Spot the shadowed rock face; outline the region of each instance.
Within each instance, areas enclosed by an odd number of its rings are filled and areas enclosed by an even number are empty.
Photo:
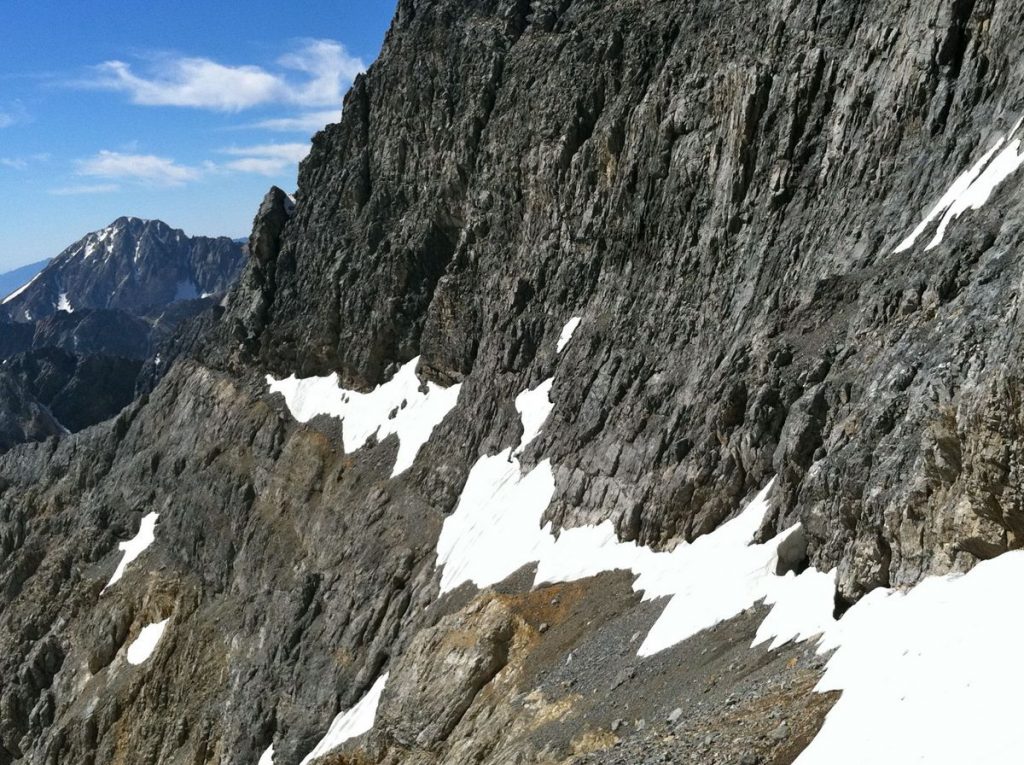
[[[63,432],[61,426],[47,409],[26,391],[20,381],[3,371],[0,375],[0,452],[5,451],[15,444],[31,441],[39,441]]]
[[[781,2],[759,3],[401,0],[381,58],[347,95],[343,121],[321,132],[302,167],[296,203],[272,191],[255,220],[251,260],[224,314],[191,324],[173,339],[177,364],[116,420],[67,439],[17,448],[0,459],[0,762],[254,762],[273,740],[276,764],[293,765],[315,745],[336,713],[353,705],[388,668],[399,683],[382,699],[382,723],[366,750],[340,762],[451,763],[551,760],[614,762],[614,738],[628,737],[628,751],[663,753],[663,731],[636,727],[607,738],[616,713],[582,700],[613,693],[633,635],[650,627],[658,605],[637,603],[625,583],[584,582],[564,613],[553,592],[490,625],[491,596],[461,592],[436,600],[435,541],[476,457],[515,444],[521,432],[514,396],[554,374],[554,410],[522,461],[552,460],[557,491],[548,518],[563,528],[611,519],[622,538],[662,547],[712,531],[753,491],[778,476],[765,536],[800,520],[810,564],[839,569],[839,610],[877,586],[910,584],[1021,545],[1021,352],[1018,327],[1021,198],[1015,174],[980,209],[964,212],[936,248],[895,249],[954,181],[1022,117],[1019,2]],[[809,694],[818,666],[799,648],[750,660],[751,614],[677,648],[658,670],[715,703],[681,713],[695,728],[732,733],[672,748],[720,760],[791,762],[828,706]],[[463,383],[460,400],[407,473],[390,480],[394,438],[345,455],[334,422],[298,426],[265,390],[261,375],[338,373],[350,387],[370,388],[417,354],[427,379]],[[742,746],[730,694],[751,710],[781,704],[796,735],[781,744],[767,735]],[[153,547],[101,598],[123,541],[149,512],[161,513]],[[683,704],[646,664],[629,699],[637,715],[664,715]],[[155,655],[140,668],[125,665],[122,649],[144,625],[171,618]],[[773,696],[790,658],[804,675],[781,697]],[[583,322],[561,356],[555,340],[573,315]],[[527,597],[513,581],[507,597]]]

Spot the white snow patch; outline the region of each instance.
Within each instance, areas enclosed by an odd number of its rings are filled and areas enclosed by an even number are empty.
[[[931,577],[907,592],[877,589],[856,604],[837,622],[833,617],[836,571],[777,575],[780,547],[800,531],[798,524],[763,544],[751,544],[768,510],[769,483],[739,515],[713,532],[665,553],[618,540],[613,522],[563,531],[556,539],[541,521],[555,489],[550,460],[524,475],[517,456],[520,447],[481,457],[472,469],[454,513],[446,519],[437,546],[442,594],[470,581],[481,588],[498,582],[523,566],[537,562],[534,585],[579,579],[616,569],[636,573],[635,590],[644,592],[644,599],[671,598],[639,648],[641,657],[657,653],[763,600],[772,609],[757,630],[753,645],[769,642],[772,650],[790,641],[818,640],[818,652],[832,653],[817,691],[843,691],[818,735],[796,761],[796,765],[861,765],[867,762],[1012,765],[1020,761],[1017,696],[1024,685],[1024,666],[996,648],[1024,633],[1024,610],[1016,607],[1024,574],[1024,550],[981,563],[964,576]],[[523,446],[536,437],[550,411],[550,380],[516,398],[524,429]]]
[[[117,232],[113,227],[108,227],[91,234],[86,237],[86,242],[82,252],[84,260],[92,258],[101,247],[109,240],[113,243]]]
[[[581,317],[573,317],[564,327],[560,335],[557,345],[556,352],[560,354],[571,340],[581,321]]]
[[[1007,136],[1001,137],[982,157],[977,163],[958,178],[924,219],[905,240],[898,245],[895,252],[899,253],[910,249],[933,222],[941,217],[936,233],[925,249],[929,251],[941,243],[949,226],[962,214],[970,209],[977,210],[985,205],[995,189],[1024,164],[1024,153],[1018,153],[1021,146],[1021,140],[1017,139],[1004,146],[1008,138],[1013,136],[1024,122],[1022,117]]]
[[[466,582],[472,582],[481,588],[498,583],[523,566],[546,557],[554,542],[549,525],[541,528],[541,519],[553,496],[555,487],[550,462],[546,460],[524,477],[519,461],[508,448],[494,456],[483,456],[474,465],[461,494],[456,510],[445,519],[437,545],[437,566],[443,566],[440,588],[443,595]]]
[[[155,524],[160,514],[151,512],[142,518],[139,530],[135,537],[119,544],[119,548],[124,554],[115,571],[103,591],[114,585],[122,577],[126,567],[151,545],[155,537]]]
[[[411,467],[420,448],[426,443],[434,429],[455,406],[461,389],[460,384],[445,388],[430,382],[426,383],[426,393],[416,373],[418,357],[402,367],[390,381],[365,394],[339,387],[337,374],[300,380],[293,376],[279,381],[269,375],[266,379],[271,393],[282,393],[293,417],[300,422],[307,422],[321,414],[336,417],[344,421],[343,434],[345,451],[350,453],[360,449],[374,433],[382,440],[391,434],[398,434],[399,448],[392,476],[396,476]]]
[[[1017,606],[1024,573],[1024,552],[1015,551],[981,563],[964,576],[931,577],[905,594],[881,589],[871,592],[830,627],[818,651],[835,649],[817,691],[842,690],[842,694],[818,735],[796,761],[797,765],[861,765],[867,762],[1010,765],[1020,762],[1018,697],[1024,685],[1024,667],[1003,649],[1024,631],[1024,611]]]
[[[516,410],[519,414],[524,432],[519,445],[514,453],[518,454],[538,436],[542,427],[548,418],[554,405],[550,400],[550,393],[553,383],[553,378],[549,378],[532,390],[524,391],[517,396],[515,403]]]
[[[454,512],[445,519],[437,545],[437,565],[443,567],[439,591],[446,593],[469,581],[481,588],[496,584],[522,567],[536,562],[535,583],[571,581],[618,568],[636,573],[635,589],[644,591],[646,600],[670,595],[671,599],[641,646],[640,655],[652,655],[738,613],[759,600],[783,592],[776,575],[779,545],[799,528],[795,526],[762,546],[750,544],[766,513],[769,483],[738,517],[690,544],[682,543],[672,551],[660,553],[635,544],[620,542],[610,520],[596,526],[564,530],[556,539],[542,519],[556,489],[550,460],[544,460],[525,476],[517,456],[523,447],[535,438],[552,409],[549,393],[554,382],[550,379],[515,399],[524,430],[521,446],[480,458],[471,470]],[[802,633],[808,620],[802,611],[784,617],[780,610],[778,630]]]
[[[548,379],[532,390],[523,391],[517,398],[515,404],[521,418],[524,433],[519,446],[514,449],[506,449],[494,456],[482,456],[471,469],[455,511],[446,518],[437,545],[437,565],[442,566],[441,593],[447,592],[466,582],[473,582],[480,587],[496,584],[523,566],[545,557],[554,543],[549,524],[541,529],[542,517],[554,494],[555,485],[550,463],[547,459],[524,476],[517,456],[537,435],[553,407],[549,396],[553,380]]]
[[[140,665],[150,658],[162,636],[169,620],[165,620],[145,626],[134,641],[127,648],[126,658],[130,665]]]
[[[824,573],[809,567],[798,576],[791,573],[767,581],[765,603],[773,608],[759,627],[753,645],[758,645],[770,640],[770,649],[775,650],[790,641],[804,641],[824,634],[836,623],[833,617],[836,580],[836,570]]]
[[[66,292],[60,293],[56,309],[58,312],[62,311],[70,314],[74,312],[74,310],[69,300]]]
[[[797,525],[763,545],[750,544],[767,511],[768,484],[739,516],[690,544],[682,543],[670,552],[659,552],[631,543],[620,542],[610,520],[597,526],[563,530],[556,540],[549,524],[542,526],[542,519],[556,488],[550,461],[544,460],[525,476],[516,456],[523,446],[480,458],[471,470],[454,512],[445,519],[437,545],[437,565],[443,567],[440,585],[442,595],[469,581],[482,588],[498,583],[522,567],[536,562],[535,583],[569,581],[620,568],[636,573],[635,589],[644,591],[646,600],[666,596],[672,597],[640,648],[640,656],[652,655],[744,610],[762,599],[788,593],[776,574],[779,544],[799,529]],[[546,381],[533,390],[524,392],[515,400],[524,428],[523,445],[535,437],[552,409],[549,394],[553,380]],[[775,628],[781,633],[803,634],[817,623],[799,608],[790,614],[780,609]],[[812,578],[798,578],[801,588]]]
[[[39,279],[42,273],[35,275],[29,282],[11,293],[0,302],[0,305],[9,303],[23,293],[33,284]]]
[[[259,759],[257,765],[273,765],[274,749],[273,743],[262,753]]]
[[[372,729],[381,695],[389,675],[385,673],[379,677],[359,702],[350,709],[337,715],[331,724],[327,733],[311,752],[304,757],[299,765],[307,765],[314,760],[327,754],[349,740],[365,733]]]

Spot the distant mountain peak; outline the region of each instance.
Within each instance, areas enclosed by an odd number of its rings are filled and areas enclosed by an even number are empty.
[[[8,295],[2,304],[15,321],[34,321],[73,308],[123,309],[136,315],[177,301],[226,292],[237,276],[245,259],[244,247],[226,237],[192,237],[162,221],[122,216],[103,228],[88,234],[64,250],[30,281]]]

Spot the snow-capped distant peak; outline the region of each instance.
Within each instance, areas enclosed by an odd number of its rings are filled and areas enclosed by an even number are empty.
[[[73,258],[80,255],[87,260],[92,258],[100,251],[109,249],[108,241],[111,246],[115,242],[120,229],[115,223],[96,232],[90,234],[67,251],[69,258]]]
[[[201,236],[191,237],[161,221],[122,217],[105,227],[87,234],[46,264],[36,280],[7,296],[13,308],[6,313],[22,322],[45,318],[57,313],[97,309],[123,310],[134,313],[184,300],[194,300],[201,295],[226,293],[240,270],[245,258],[245,249],[224,239]]]

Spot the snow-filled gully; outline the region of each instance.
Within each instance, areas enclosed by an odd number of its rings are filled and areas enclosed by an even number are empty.
[[[1024,152],[1020,152],[1022,140],[1013,138],[1024,124],[1022,117],[1006,136],[1000,137],[978,162],[958,177],[918,226],[896,247],[895,252],[900,253],[910,249],[935,221],[939,221],[935,234],[925,249],[930,250],[941,244],[950,225],[968,210],[978,210],[986,204],[997,187],[1024,165]]]
[[[820,654],[831,654],[817,691],[843,691],[818,735],[796,761],[797,765],[862,765],[866,763],[1019,763],[1015,698],[1024,686],[1024,668],[990,647],[1024,635],[1024,610],[1014,607],[1024,575],[1024,550],[981,563],[968,574],[929,578],[908,592],[876,589],[837,621],[833,617],[835,572],[807,571],[777,575],[780,546],[800,531],[797,524],[763,545],[751,542],[769,508],[770,482],[737,516],[712,533],[663,553],[618,540],[612,522],[565,530],[556,537],[542,519],[556,488],[551,463],[544,459],[525,475],[517,455],[539,435],[552,409],[552,378],[515,399],[524,432],[519,445],[479,458],[470,473],[454,512],[446,519],[436,547],[442,594],[470,581],[480,588],[495,584],[522,567],[536,563],[535,585],[576,580],[614,569],[630,569],[645,600],[667,597],[666,607],[638,648],[640,657],[656,654],[762,601],[771,607],[752,644],[815,640]],[[345,440],[355,448],[380,427],[412,441],[395,467],[407,466],[458,397],[457,389],[420,391],[412,364],[388,385],[403,392],[370,393],[377,416],[405,400],[414,417],[400,423],[364,418]],[[348,417],[367,408],[353,407],[354,395],[322,381],[306,383],[292,379],[270,385],[284,394],[297,419],[307,420],[322,411]],[[355,707],[338,716],[316,751],[323,753],[371,727],[386,674]],[[559,339],[559,352],[569,343],[579,319],[571,321]]]

